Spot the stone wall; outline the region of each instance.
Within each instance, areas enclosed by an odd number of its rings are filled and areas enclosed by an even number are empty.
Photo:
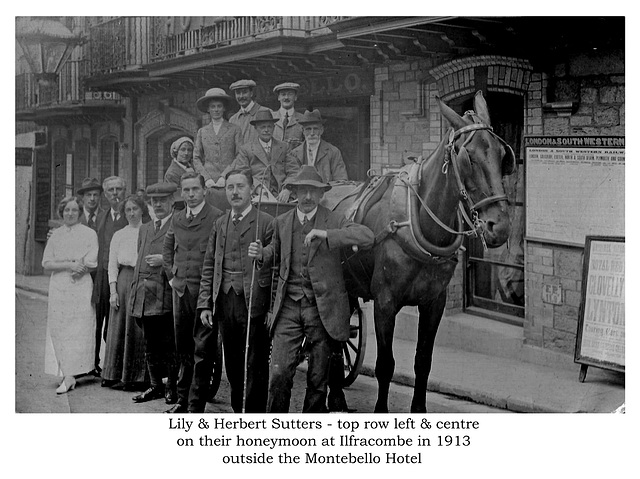
[[[621,52],[596,52],[578,55],[561,65],[556,66],[552,76],[541,75],[534,79],[539,82],[540,90],[533,88],[530,92],[527,114],[528,126],[526,132],[533,135],[564,135],[625,136],[625,91],[624,58]],[[580,304],[583,264],[583,248],[527,241],[525,278],[526,298],[526,314],[524,326],[525,343],[570,354],[574,354]],[[543,290],[551,285],[559,286],[561,291],[560,304],[543,300]],[[554,109],[553,104],[572,103],[571,111]]]

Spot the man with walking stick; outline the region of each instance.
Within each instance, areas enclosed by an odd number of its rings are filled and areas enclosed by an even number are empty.
[[[273,217],[250,204],[253,181],[250,169],[228,171],[225,180],[225,192],[232,210],[216,220],[210,235],[204,259],[197,307],[199,320],[195,334],[195,375],[200,371],[206,374],[211,371],[217,340],[217,322],[222,335],[225,367],[231,390],[231,404],[234,412],[263,413],[266,408],[268,376],[269,340],[265,323],[265,317],[269,304],[271,275],[269,269],[257,271],[252,258],[247,255],[250,242],[270,243],[272,234],[271,224]],[[197,385],[205,385],[207,381],[193,381],[188,412],[203,413],[205,404],[206,391],[198,390]]]
[[[285,413],[289,411],[290,399],[299,351],[306,337],[309,362],[307,373],[307,386],[302,413],[319,413],[327,411],[326,402],[330,363],[335,342],[348,340],[350,309],[341,266],[341,248],[356,246],[364,249],[373,245],[374,235],[366,226],[355,223],[319,204],[325,192],[331,188],[312,166],[305,165],[288,184],[296,191],[298,207],[279,216],[274,221],[274,239],[270,245],[264,246],[259,242],[253,242],[249,247],[249,256],[258,260],[259,267],[268,270],[273,265],[279,268],[276,296],[268,321],[272,338],[272,348],[269,377],[268,413]]]

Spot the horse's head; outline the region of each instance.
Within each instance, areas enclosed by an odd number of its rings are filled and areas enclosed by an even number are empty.
[[[451,150],[450,161],[456,174],[461,182],[461,194],[471,217],[481,232],[488,247],[497,247],[505,243],[510,233],[510,222],[507,207],[507,199],[502,182],[503,176],[512,174],[515,169],[515,158],[512,149],[492,131],[487,105],[482,93],[478,92],[474,99],[475,113],[469,111],[462,117],[439,100],[441,112],[454,129],[449,138]]]

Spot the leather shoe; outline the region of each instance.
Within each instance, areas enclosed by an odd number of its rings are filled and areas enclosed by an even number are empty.
[[[164,396],[166,404],[175,404],[177,401],[177,395],[176,390],[170,387],[166,387],[165,389]]]
[[[151,387],[146,390],[140,394],[133,397],[132,396],[132,400],[136,403],[141,403],[161,398],[163,395],[161,388],[157,387]]]
[[[116,382],[109,387],[112,389],[117,390],[121,390],[123,391],[127,389],[128,385],[125,383],[121,381],[118,381]]]
[[[103,379],[101,382],[101,387],[111,387],[118,383],[120,381],[115,380],[111,380]]]
[[[164,412],[167,413],[171,414],[178,413],[187,413],[188,411],[187,406],[183,404],[179,403],[175,403],[171,408]]]

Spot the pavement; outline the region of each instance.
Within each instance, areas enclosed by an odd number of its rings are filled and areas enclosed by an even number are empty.
[[[428,390],[453,396],[473,402],[514,412],[555,413],[611,413],[625,402],[625,375],[590,366],[584,383],[578,381],[580,365],[574,363],[571,356],[523,344],[521,327],[498,322],[464,313],[444,316],[437,337]],[[393,382],[409,386],[413,385],[413,357],[415,349],[416,315],[415,308],[404,308],[398,316],[394,342],[395,371]],[[366,349],[360,374],[374,376],[376,345],[371,302],[363,306],[366,319]],[[49,276],[27,276],[16,274],[16,289],[47,296]]]

